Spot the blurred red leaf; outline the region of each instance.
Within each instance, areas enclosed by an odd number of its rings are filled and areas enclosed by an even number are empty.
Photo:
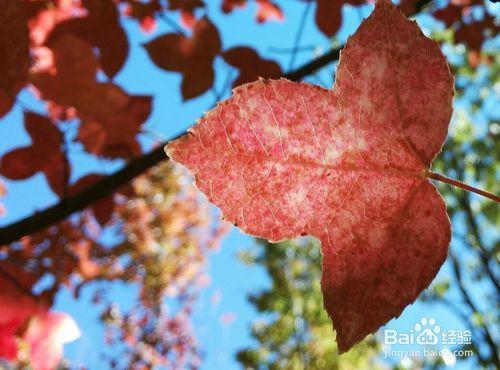
[[[34,47],[42,46],[45,42],[47,37],[57,24],[76,17],[80,17],[85,15],[85,11],[81,6],[81,2],[70,0],[55,0],[49,3],[45,1],[23,1],[21,2],[28,20],[28,26],[30,33],[30,41]]]
[[[336,34],[340,27],[342,22],[342,16],[341,12],[344,4],[359,5],[364,4],[366,0],[344,0],[340,1],[322,0],[317,0],[317,6],[315,16],[316,23],[320,31],[328,37],[332,37]]]
[[[91,206],[91,208],[95,218],[102,227],[109,222],[113,213],[114,207],[115,205],[113,196],[110,196],[99,200]],[[81,178],[76,182],[69,188],[69,196],[75,195],[102,179],[104,175],[96,174],[90,174]]]
[[[88,11],[88,15],[84,17],[75,18],[59,23],[50,34],[47,41],[49,48],[62,34],[71,33],[86,41],[99,49],[99,59],[100,65],[104,72],[108,77],[112,78],[118,73],[125,63],[128,55],[129,46],[126,34],[119,22],[119,14],[113,0],[83,0],[83,5]]]
[[[41,92],[43,97],[63,106],[68,106],[76,108],[78,116],[83,120],[78,137],[88,152],[95,154],[115,158],[120,157],[129,158],[140,154],[141,150],[135,138],[140,126],[150,113],[151,105],[150,98],[131,97],[119,87],[111,83],[100,83],[96,81],[98,63],[90,44],[70,34],[59,36],[52,44],[54,55],[56,73],[38,73],[32,75],[32,82]],[[103,221],[106,216],[97,215],[98,220]]]
[[[263,23],[267,21],[274,20],[281,21],[284,19],[284,15],[280,7],[274,2],[270,0],[256,0],[257,10],[255,14],[255,18],[258,23]],[[246,6],[248,0],[223,0],[221,7],[222,11],[227,14],[231,12],[237,8],[242,8]]]
[[[452,26],[456,22],[461,20],[463,7],[456,6],[450,3],[446,7],[439,9],[432,13],[435,18],[441,21],[448,27]]]
[[[461,22],[455,32],[455,43],[462,43],[468,46],[470,50],[477,51],[481,50],[482,45],[486,38],[489,32],[489,37],[495,37],[498,33],[498,28],[495,24],[495,18],[489,14],[485,13],[483,20],[476,20],[470,23]]]
[[[96,81],[98,63],[91,45],[73,35],[63,35],[53,42],[52,47],[56,73],[52,73],[52,71],[32,74],[31,81],[40,91],[44,99],[53,101],[59,105],[76,108],[79,114],[85,114],[100,117],[112,116],[117,112],[123,110],[129,103],[130,97],[119,87],[111,83],[100,83]]]
[[[72,317],[67,314],[59,312],[50,312],[46,310],[41,310],[38,314],[32,317],[26,330],[23,336],[23,340],[28,344],[29,350],[29,361],[33,370],[54,370],[62,359],[63,351],[63,344],[70,342],[76,339],[80,336],[80,330]]]
[[[17,94],[26,83],[30,59],[29,54],[29,48],[28,31],[24,14],[19,2],[10,0],[0,0],[0,68],[1,72],[0,77],[0,117],[4,116],[11,108]]]
[[[259,78],[277,78],[283,74],[281,68],[277,62],[270,60],[262,59],[253,48],[245,47],[235,47],[224,52],[222,56],[226,62],[236,68],[240,71],[238,78],[233,83],[233,87],[235,87],[245,83],[255,81]]]
[[[161,4],[160,4],[159,0],[152,0],[148,2],[144,2],[137,0],[126,0],[127,6],[124,11],[125,14],[130,17],[135,19],[140,20],[146,17],[153,17],[158,12],[162,10]]]
[[[457,0],[455,1],[450,1],[446,7],[437,10],[432,13],[435,18],[443,22],[446,27],[452,27],[455,32],[455,43],[462,43],[468,46],[472,51],[476,52],[480,50],[486,37],[495,37],[498,33],[498,27],[494,24],[495,18],[485,12],[481,20],[475,19],[464,19],[471,16],[473,6],[482,4],[482,0]]]
[[[32,145],[15,149],[9,152],[2,157],[0,165],[0,174],[5,177],[14,180],[21,180],[32,176],[39,171],[43,172],[50,187],[57,195],[61,196],[65,195],[66,186],[70,171],[70,166],[65,155],[61,150],[63,136],[56,126],[47,117],[25,111],[24,118],[25,127],[32,140]]]
[[[484,2],[481,0],[458,0],[456,1],[451,1],[444,7],[437,10],[432,13],[435,18],[445,23],[446,27],[449,27],[456,23],[461,21],[463,16],[469,14],[471,10],[470,6],[482,4]]]
[[[0,264],[0,358],[12,361],[22,358],[25,362],[27,358],[33,370],[54,370],[62,357],[62,345],[77,338],[80,334],[79,330],[74,321],[68,314],[49,312],[49,305],[45,298],[32,294],[32,287],[37,279],[22,269],[4,260]],[[27,348],[19,348],[18,340],[20,337],[27,344]]]
[[[149,96],[131,96],[128,106],[122,110],[117,112],[112,116],[99,118],[82,116],[83,121],[79,129],[77,140],[80,141],[88,152],[110,158],[131,158],[139,155],[142,151],[136,137],[139,132],[141,126],[148,117],[151,112],[152,106],[152,98]]]
[[[275,3],[269,0],[257,0],[257,6],[258,6],[256,14],[256,18],[257,22],[262,23],[271,20],[276,20],[281,21],[284,19],[284,15],[280,7]]]
[[[221,7],[222,11],[227,14],[228,13],[232,12],[235,8],[242,8],[246,6],[247,2],[247,0],[223,0]]]
[[[162,10],[161,5],[158,0],[154,0],[147,2],[143,2],[136,0],[127,0],[127,6],[124,11],[124,14],[139,21],[142,30],[147,33],[151,32],[156,28],[156,24],[155,15]]]
[[[277,241],[312,234],[321,240],[323,259],[322,290],[326,309],[332,319],[340,352],[347,351],[356,343],[402,312],[430,283],[446,258],[451,232],[444,201],[427,177],[428,167],[443,145],[451,115],[454,82],[446,61],[437,44],[425,37],[414,22],[410,22],[389,0],[379,0],[374,11],[349,40],[342,53],[334,89],[328,90],[312,85],[284,80],[255,82],[236,89],[233,96],[210,111],[186,135],[166,146],[169,157],[187,166],[194,174],[197,187],[203,191],[209,200],[221,208],[224,218],[251,234]]]
[[[196,19],[194,13],[197,8],[201,8],[205,6],[204,2],[201,0],[170,0],[168,7],[171,10],[179,10],[181,13],[181,21],[183,26],[190,29],[193,28],[196,23]]]
[[[180,72],[183,76],[181,91],[182,95],[185,100],[193,98],[202,94],[212,86],[214,81],[214,72],[212,64],[215,58],[220,52],[221,44],[217,28],[206,17],[197,21],[193,29],[193,33],[191,37],[172,33],[162,35],[155,39],[144,45],[152,61],[160,68],[170,71]]]
[[[16,359],[18,351],[16,337],[21,328],[26,325],[29,319],[32,315],[36,314],[39,309],[38,304],[34,297],[30,294],[32,286],[35,281],[31,276],[16,266],[6,261],[1,261],[0,266],[0,357],[8,360],[12,360]]]

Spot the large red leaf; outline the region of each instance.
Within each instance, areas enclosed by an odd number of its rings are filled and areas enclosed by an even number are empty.
[[[217,28],[206,17],[197,21],[193,29],[193,33],[191,37],[172,33],[162,35],[146,44],[145,47],[151,59],[158,67],[166,70],[179,72],[183,74],[183,79],[181,87],[181,92],[184,99],[189,99],[201,95],[213,85],[214,79],[213,61],[220,51],[221,43]]]
[[[396,316],[428,286],[446,258],[450,236],[450,225],[444,201],[427,178],[427,171],[433,158],[439,151],[447,133],[453,93],[453,78],[438,45],[424,36],[415,23],[407,20],[389,0],[380,0],[372,14],[349,40],[342,53],[333,90],[285,80],[256,82],[236,89],[233,97],[219,104],[184,136],[168,145],[167,152],[171,158],[185,165],[194,173],[197,185],[222,211],[224,218],[236,224],[246,232],[275,241],[294,238],[300,235],[313,235],[321,240],[323,257],[322,288],[325,306],[332,319],[341,353]]]

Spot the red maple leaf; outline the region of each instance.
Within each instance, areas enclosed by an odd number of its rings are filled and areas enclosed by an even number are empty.
[[[206,17],[197,21],[193,28],[193,33],[191,37],[172,33],[162,35],[148,43],[144,45],[152,61],[160,68],[170,71],[180,72],[183,76],[181,88],[181,92],[184,99],[190,99],[202,94],[212,86],[214,81],[214,70],[212,65],[215,58],[220,53],[221,43],[217,28]]]
[[[233,83],[233,87],[235,87],[245,83],[255,81],[259,78],[276,78],[282,75],[282,71],[281,68],[277,62],[270,60],[262,59],[254,49],[247,47],[235,47],[224,52],[222,56],[227,63],[238,69],[240,73],[237,79]]]
[[[66,186],[70,173],[70,167],[65,154],[61,150],[63,136],[54,123],[50,121],[47,117],[29,112],[24,113],[24,120],[25,128],[32,140],[32,145],[15,149],[7,153],[2,157],[0,165],[0,174],[5,177],[14,180],[20,180],[28,178],[34,175],[38,172],[43,172],[49,185],[54,192],[60,196],[64,196],[66,191]]]
[[[340,352],[346,351],[359,341],[399,314],[430,284],[446,257],[450,240],[450,224],[443,199],[427,179],[431,162],[440,149],[446,136],[451,113],[454,80],[437,43],[426,38],[415,23],[411,22],[388,0],[379,0],[372,14],[349,40],[342,53],[334,88],[329,90],[303,83],[294,83],[286,80],[260,81],[237,88],[233,97],[219,104],[184,136],[168,145],[167,152],[171,158],[185,165],[194,173],[197,185],[222,211],[223,217],[248,233],[275,241],[294,238],[300,235],[313,235],[321,240],[323,257],[322,289],[325,307],[332,319]]]

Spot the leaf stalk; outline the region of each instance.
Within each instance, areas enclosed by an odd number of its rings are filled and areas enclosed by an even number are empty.
[[[498,203],[500,202],[500,197],[496,195],[478,188],[469,185],[457,180],[449,178],[440,174],[431,171],[427,171],[427,177],[432,179],[453,185],[460,188],[480,195],[490,199]]]

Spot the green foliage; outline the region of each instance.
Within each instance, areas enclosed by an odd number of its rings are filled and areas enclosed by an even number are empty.
[[[381,366],[378,342],[372,336],[341,357],[337,355],[330,322],[324,310],[320,288],[321,270],[321,258],[319,244],[311,239],[272,244],[260,240],[254,247],[239,255],[244,263],[262,266],[267,271],[271,280],[271,287],[248,297],[263,319],[253,322],[252,333],[257,345],[239,352],[236,357],[245,369],[374,369]],[[461,349],[474,351],[473,358],[457,358],[456,361],[467,360],[474,369],[498,369],[497,335],[495,330],[498,326],[498,277],[495,269],[500,251],[497,228],[500,223],[499,206],[492,201],[442,183],[436,183],[447,202],[449,216],[453,223],[454,234],[448,263],[449,274],[432,284],[419,299],[427,303],[446,307],[453,316],[458,317],[466,328],[472,331],[473,343]],[[450,134],[441,153],[433,163],[433,170],[497,194],[500,192],[500,162],[498,156],[500,149],[498,114],[498,98],[495,94],[500,82],[500,56],[482,50],[479,65],[471,66],[469,50],[455,46],[451,67],[456,77],[455,110],[450,129]],[[412,358],[413,369],[439,369],[447,367],[442,357],[432,358]],[[398,363],[393,369],[407,368]]]
[[[371,337],[342,356],[338,356],[330,320],[324,310],[320,285],[321,275],[321,256],[319,243],[308,237],[300,240],[273,244],[260,240],[258,244],[240,255],[240,259],[247,264],[260,265],[266,269],[271,280],[271,287],[250,296],[250,302],[262,314],[261,318],[252,325],[252,336],[258,342],[258,346],[240,351],[237,355],[238,361],[247,369],[284,369],[289,370],[316,369],[377,369],[379,365],[374,359],[380,350],[375,338]]]

